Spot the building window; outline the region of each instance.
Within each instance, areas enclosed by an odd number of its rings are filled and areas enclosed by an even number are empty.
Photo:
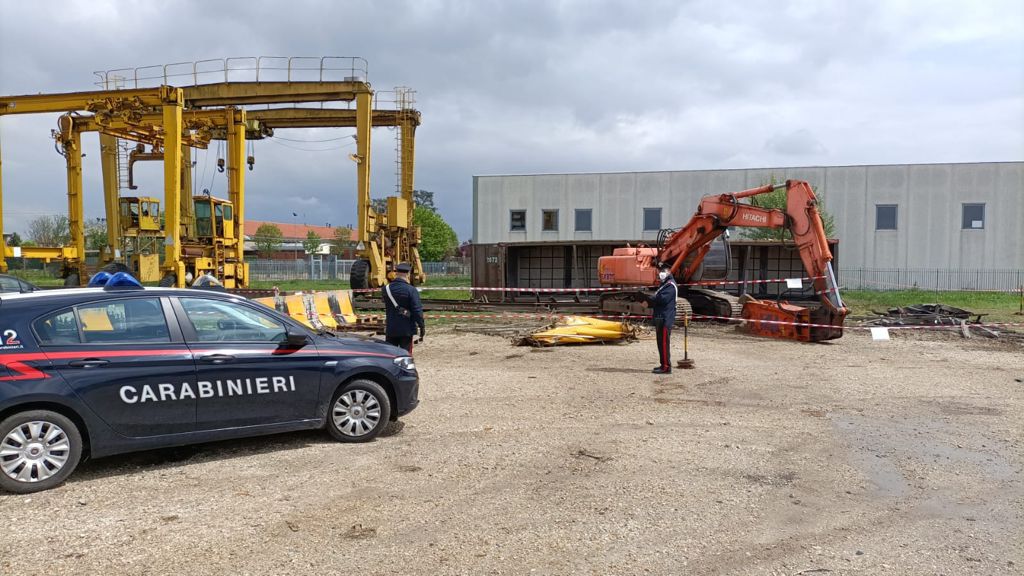
[[[575,231],[580,232],[592,232],[592,209],[575,209]]]
[[[558,210],[542,210],[542,231],[558,231]]]
[[[984,229],[985,211],[985,204],[981,203],[977,204],[965,204],[962,205],[962,229]]]
[[[876,205],[876,230],[896,230],[898,218],[898,205]]]
[[[526,210],[512,210],[510,213],[510,231],[526,231]]]
[[[643,231],[657,231],[661,229],[661,222],[662,208],[643,208]]]

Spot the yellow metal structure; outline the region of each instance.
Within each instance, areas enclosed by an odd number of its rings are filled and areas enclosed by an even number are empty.
[[[590,317],[574,316],[567,316],[561,318],[544,330],[518,340],[516,344],[541,346],[565,344],[603,343],[636,340],[636,331],[626,323],[602,320]]]
[[[170,86],[148,88],[15,96],[0,96],[0,116],[18,114],[63,113],[54,136],[67,163],[68,215],[72,241],[70,246],[33,248],[18,251],[21,257],[61,258],[65,264],[66,283],[76,285],[86,276],[84,261],[85,250],[82,190],[82,181],[81,120],[70,113],[92,112],[91,118],[101,125],[121,123],[124,129],[112,128],[103,132],[116,135],[138,135],[178,142],[176,149],[180,146],[182,127],[180,121],[180,114],[183,101],[181,90]],[[16,255],[2,240],[2,219],[0,219],[0,270],[6,270],[6,258]],[[165,122],[160,127],[145,123],[142,116],[154,110],[161,111]],[[180,158],[176,153],[169,163],[165,160],[165,171],[180,172]],[[108,206],[108,215],[117,210]],[[177,193],[171,199],[177,202]]]
[[[365,267],[364,282],[370,286],[383,286],[395,264],[402,261],[412,262],[414,283],[425,281],[418,254],[419,230],[412,224],[414,136],[421,115],[411,107],[411,91],[400,89],[397,110],[373,110],[374,92],[365,80],[366,64],[361,58],[312,58],[229,59],[220,61],[223,70],[202,70],[204,62],[98,73],[103,91],[0,97],[0,114],[64,113],[56,137],[67,160],[68,202],[73,245],[64,247],[42,247],[18,252],[22,256],[64,259],[68,284],[80,282],[86,278],[81,166],[81,131],[97,131],[100,135],[105,204],[108,226],[107,249],[101,254],[102,262],[114,262],[121,242],[120,192],[118,138],[149,144],[162,153],[164,165],[164,245],[162,283],[181,286],[204,270],[214,273],[229,288],[247,286],[248,273],[244,260],[244,165],[247,130],[254,138],[271,134],[274,128],[347,126],[356,128],[356,152],[359,222],[358,233]],[[212,137],[227,139],[228,200],[220,206],[232,206],[233,216],[220,239],[199,234],[190,191],[190,147],[205,148]],[[385,215],[372,211],[370,191],[370,132],[374,125],[399,128],[400,198],[389,198]],[[355,102],[355,108],[271,108],[246,112],[231,106],[337,102]],[[142,251],[126,256],[134,269],[150,268],[152,260]],[[256,70],[255,82],[231,81],[228,74],[241,69]],[[16,256],[0,239],[0,271],[6,270],[5,257]],[[285,78],[263,79],[259,74],[286,71]],[[3,230],[2,189],[0,185],[0,234]],[[248,68],[235,67],[238,60],[252,61]],[[150,88],[139,86],[153,79],[161,85]],[[223,81],[200,81],[222,73]],[[327,77],[335,73],[345,74],[342,80]],[[341,61],[349,66],[333,67],[331,63]]]
[[[304,294],[296,294],[283,296],[255,298],[254,301],[288,315],[297,321],[313,328],[335,329],[346,326],[355,326],[358,322],[358,318],[353,309],[350,291],[337,290]]]

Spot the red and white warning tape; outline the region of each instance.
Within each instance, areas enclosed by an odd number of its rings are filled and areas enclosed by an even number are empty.
[[[748,322],[778,325],[787,325],[805,327],[834,328],[841,328],[845,330],[870,330],[874,328],[886,328],[890,330],[923,330],[935,329],[940,330],[959,329],[960,325],[873,326],[852,326],[848,325],[840,326],[783,321],[737,318],[694,314],[690,318],[704,320],[717,320],[733,322]],[[480,318],[534,318],[549,319],[575,315],[563,313],[529,313],[508,312],[497,314],[459,313],[436,314],[430,313],[423,315],[428,319],[450,318],[455,319]],[[593,318],[619,320],[649,320],[651,316],[635,315],[621,315],[579,314],[579,315]],[[981,327],[1023,327],[1024,323],[984,323]]]
[[[436,291],[464,291],[487,292],[518,292],[541,293],[566,293],[599,292],[631,291],[643,287],[627,287],[551,288],[511,287],[432,287],[428,286],[418,286],[421,291],[425,290]],[[779,283],[786,283],[797,278],[776,278],[774,279],[738,281],[712,281],[681,284],[679,286],[707,286]],[[379,289],[354,289],[353,293],[363,293],[378,292]],[[810,281],[825,278],[824,276],[798,278],[801,282]]]

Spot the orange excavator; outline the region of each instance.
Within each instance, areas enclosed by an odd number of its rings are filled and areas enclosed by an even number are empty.
[[[688,315],[692,308],[702,314],[719,317],[743,316],[749,332],[759,335],[813,342],[841,338],[844,319],[847,313],[839,293],[831,263],[832,256],[817,207],[817,199],[810,185],[806,181],[790,180],[783,184],[772,184],[740,192],[706,196],[701,201],[696,213],[684,227],[668,235],[658,247],[643,246],[616,248],[611,256],[600,257],[598,264],[599,280],[603,285],[649,287],[657,284],[658,266],[667,264],[681,286],[677,310]],[[820,306],[810,308],[783,301],[758,300],[746,297],[739,299],[725,293],[682,285],[698,281],[701,266],[714,240],[730,227],[786,228],[790,231],[808,275],[820,300]],[[619,291],[605,294],[601,303],[604,311],[634,313],[644,305],[639,292]],[[739,200],[785,188],[786,192],[785,211],[760,207]]]

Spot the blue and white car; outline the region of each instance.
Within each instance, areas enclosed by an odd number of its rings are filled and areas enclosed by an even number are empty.
[[[273,310],[229,293],[190,289],[149,289],[131,282],[121,285],[0,295],[0,488],[21,494],[48,489],[66,480],[84,456],[103,457],[127,452],[322,427],[341,442],[364,442],[373,439],[392,421],[414,409],[418,403],[418,375],[412,358],[403,350],[376,340],[340,337],[314,331]]]

